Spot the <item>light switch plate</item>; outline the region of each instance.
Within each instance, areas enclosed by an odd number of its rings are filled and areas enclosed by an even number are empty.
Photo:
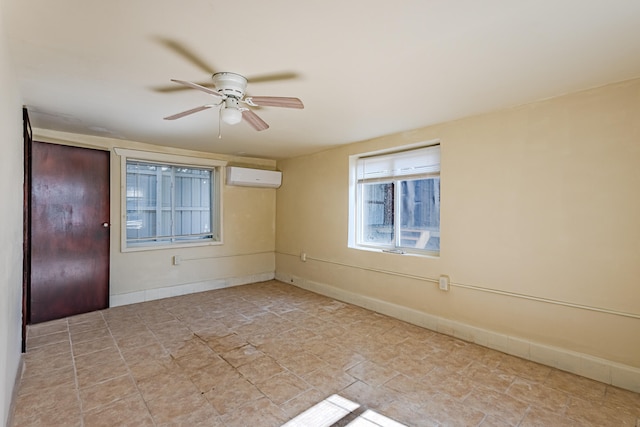
[[[445,291],[449,291],[449,277],[445,275],[441,275],[439,278],[439,289]]]

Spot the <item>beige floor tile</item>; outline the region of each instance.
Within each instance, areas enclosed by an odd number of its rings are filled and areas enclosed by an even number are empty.
[[[608,406],[617,407],[626,412],[637,417],[640,423],[640,393],[634,393],[630,391],[611,386],[607,386],[605,397],[605,405]]]
[[[112,320],[108,320],[107,323],[109,329],[112,335],[117,341],[124,338],[146,332],[151,332],[148,328],[137,315],[135,317],[125,318],[116,318]]]
[[[25,413],[16,411],[13,421],[13,425],[17,427],[49,427],[53,426],[76,427],[82,426],[82,416],[78,405],[77,407],[57,407],[40,410],[30,410]]]
[[[106,326],[100,327],[102,328],[91,330],[87,330],[73,334],[71,334],[71,339],[73,344],[77,344],[86,341],[102,338],[106,339],[111,337],[111,334],[109,330]]]
[[[38,336],[28,337],[27,342],[27,349],[30,350],[40,347],[55,343],[64,342],[69,342],[69,335],[67,331],[61,331],[57,332]]]
[[[201,426],[212,427],[225,427],[216,410],[207,402],[198,408],[184,414],[173,417],[170,422],[156,424],[157,427],[174,427],[178,426],[183,427]]]
[[[252,345],[248,344],[242,347],[237,348],[221,354],[221,355],[228,363],[237,368],[243,365],[251,362],[265,355],[264,353]]]
[[[309,340],[318,339],[319,335],[306,328],[300,327],[295,327],[282,333],[281,336],[282,338],[294,343],[303,344]]]
[[[635,427],[638,418],[627,411],[622,410],[616,406],[610,406],[600,402],[584,400],[579,398],[571,397],[565,415],[570,418],[577,421],[583,425],[604,426],[610,425],[620,427]]]
[[[116,346],[114,340],[110,337],[106,338],[100,338],[86,341],[78,343],[72,345],[72,351],[75,357],[91,353],[102,350],[112,349],[116,350]]]
[[[460,373],[462,375],[478,383],[502,393],[506,392],[506,391],[516,378],[515,375],[509,373],[498,368],[490,368],[477,362],[473,362]]]
[[[178,420],[186,420],[197,412],[205,410],[204,408],[210,407],[209,403],[201,393],[196,393],[173,395],[163,395],[153,400],[147,401],[147,405],[155,422],[158,424],[173,423],[178,424]],[[214,414],[217,412],[211,412]]]
[[[395,400],[376,409],[377,412],[396,421],[412,427],[439,427],[441,424],[430,415],[423,407],[419,407],[412,403],[399,400]]]
[[[74,357],[74,363],[77,370],[89,369],[104,363],[122,361],[122,357],[120,351],[115,347],[109,347],[102,350],[99,350],[88,354],[84,354]]]
[[[245,338],[238,335],[234,333],[232,334],[210,340],[207,341],[210,348],[219,353],[224,353],[244,346],[248,344]]]
[[[303,376],[321,368],[327,368],[330,366],[324,361],[310,352],[303,351],[299,351],[278,359],[278,363],[299,376]],[[269,353],[268,349],[266,353]]]
[[[362,362],[366,360],[365,357],[356,351],[343,346],[336,346],[331,349],[320,354],[319,357],[327,363],[335,367],[346,371]]]
[[[38,336],[48,335],[53,333],[68,332],[68,324],[67,319],[60,319],[58,320],[31,325],[28,330],[28,338],[34,338]]]
[[[444,350],[437,348],[435,350],[427,354],[425,360],[426,360],[436,366],[444,368],[450,372],[457,373],[462,372],[470,366],[474,361],[472,357],[466,355],[462,352],[449,353],[448,350]]]
[[[175,351],[179,349],[183,346],[183,342],[190,340],[195,336],[191,330],[185,327],[183,328],[175,328],[157,331],[153,331],[159,342],[163,345],[170,351]]]
[[[69,331],[72,337],[84,332],[103,329],[107,327],[107,324],[101,316],[97,318],[85,321],[86,322],[75,323],[70,320],[69,323]]]
[[[114,402],[132,394],[138,394],[138,391],[132,378],[128,374],[114,378],[80,389],[80,395],[83,412],[85,412]]]
[[[83,369],[77,369],[76,372],[77,383],[79,388],[86,388],[101,382],[128,374],[129,372],[126,365],[122,359],[114,359],[98,365],[86,367]]]
[[[465,342],[457,338],[451,336],[440,334],[433,334],[427,341],[428,345],[434,349],[448,352],[453,355],[457,354],[461,350],[474,345]],[[468,356],[470,359],[471,357],[469,354]]]
[[[360,381],[357,381],[340,391],[340,396],[358,403],[367,408],[379,408],[390,404],[396,400],[406,400],[406,393],[400,393],[392,388],[382,387],[375,387]]]
[[[524,417],[529,406],[529,404],[505,394],[497,392],[488,388],[478,388],[473,390],[467,398],[462,403],[486,414],[495,416],[503,419],[509,422],[513,425],[517,425]]]
[[[238,372],[254,384],[267,380],[275,375],[283,372],[285,369],[272,358],[268,356],[262,356],[238,368]]]
[[[196,371],[190,372],[190,379],[194,384],[198,390],[204,393],[214,390],[224,389],[228,384],[238,380],[241,378],[241,374],[224,360],[220,359],[220,362],[215,362]]]
[[[393,378],[384,384],[384,387],[377,387],[376,390],[382,390],[389,394],[395,400],[403,400],[408,403],[412,403],[418,406],[422,406],[436,395],[440,393],[446,393],[447,389],[438,384],[434,384],[418,379],[413,379],[403,375],[398,375]]]
[[[277,374],[265,380],[259,381],[254,383],[262,393],[268,397],[272,402],[278,405],[292,399],[311,388],[311,386],[303,380],[290,372],[285,371]]]
[[[522,378],[533,381],[542,383],[547,379],[553,368],[530,361],[515,357],[510,357],[503,359],[500,363],[499,368],[505,371],[510,372]]]
[[[69,325],[73,325],[82,323],[93,322],[98,322],[103,321],[102,311],[95,311],[71,316],[67,318]]]
[[[340,391],[355,382],[357,379],[338,368],[328,366],[316,370],[308,374],[303,375],[302,378],[313,387],[329,395],[335,393],[339,394]]]
[[[211,318],[207,327],[203,327],[195,330],[195,334],[204,341],[207,342],[215,340],[232,334],[232,330],[227,327],[221,323]]]
[[[394,358],[388,363],[398,372],[411,377],[418,378],[424,377],[434,370],[438,366],[429,360],[422,360],[412,355],[402,354]]]
[[[422,384],[426,384],[435,385],[438,389],[438,390],[458,399],[461,400],[465,399],[474,389],[477,384],[466,376],[457,373],[453,373],[444,368],[437,368],[429,372],[422,380]]]
[[[123,350],[128,350],[155,344],[160,344],[156,337],[146,326],[142,326],[142,329],[138,329],[134,333],[122,334],[114,334],[118,347]]]
[[[163,373],[167,373],[180,368],[171,357],[170,355],[165,355],[149,360],[146,359],[132,363],[127,365],[133,377],[136,382],[149,377]]]
[[[173,357],[178,358],[185,356],[194,354],[203,355],[209,355],[213,353],[211,349],[204,340],[194,335],[192,335],[190,339],[186,340],[182,340],[179,344],[171,348],[171,353]]]
[[[578,422],[556,412],[550,411],[543,408],[532,406],[527,412],[524,418],[519,425],[519,427],[546,427],[551,426],[556,427],[586,427],[590,425]],[[483,423],[481,427],[485,427]]]
[[[139,394],[132,394],[105,406],[86,412],[83,416],[85,426],[98,427],[109,427],[116,426],[123,427],[154,426],[154,423],[145,403]]]
[[[569,395],[565,392],[548,387],[542,384],[517,378],[511,385],[507,391],[507,394],[520,400],[528,402],[535,406],[557,413],[563,413],[567,407],[569,400]]]
[[[424,405],[424,409],[429,416],[436,420],[442,425],[478,426],[485,417],[485,413],[469,405],[464,404],[453,398],[445,394],[437,394]]]
[[[285,415],[287,420],[289,420],[313,406],[319,402],[323,401],[328,396],[324,393],[316,389],[311,388],[305,391],[293,398],[287,401],[279,406],[282,411]]]
[[[168,322],[176,320],[174,316],[169,312],[163,309],[158,309],[151,311],[142,311],[138,314],[141,319],[145,324],[150,325],[155,325],[161,323]]]
[[[560,390],[564,391],[581,399],[600,401],[604,400],[606,385],[602,383],[572,374],[554,369],[549,374],[545,381],[545,385]]]
[[[198,392],[197,388],[189,378],[179,373],[171,372],[167,372],[142,379],[136,382],[138,389],[146,401],[155,400],[165,396],[189,395]]]
[[[275,405],[268,398],[259,398],[241,406],[235,411],[225,414],[221,418],[226,427],[245,427],[249,426],[272,427],[280,427],[286,420],[286,415]]]
[[[487,415],[478,427],[514,427],[510,423],[504,420],[492,415]],[[554,424],[547,424],[539,427],[548,427]]]
[[[372,386],[378,386],[385,383],[399,374],[396,370],[389,366],[383,366],[370,361],[364,361],[345,371],[350,375]]]
[[[75,387],[75,370],[71,364],[67,367],[35,375],[24,376],[19,386],[18,393],[20,395],[35,393],[50,387],[65,386],[71,388]]]
[[[14,418],[14,426],[31,425],[38,425],[38,422],[46,422],[48,415],[52,417],[57,416],[67,419],[72,419],[75,423],[75,415],[80,413],[80,403],[75,385],[62,384],[57,386],[44,388],[34,392],[18,396],[15,403]]]
[[[39,353],[36,355],[27,353],[23,358],[24,362],[23,375],[26,378],[34,375],[38,376],[41,375],[50,374],[55,371],[68,369],[73,367],[73,360],[70,353],[62,353],[54,354],[48,357],[43,353]]]
[[[223,387],[217,388],[205,393],[205,397],[221,415],[231,413],[248,402],[259,399],[264,397],[264,394],[255,386],[244,378],[238,378],[228,382]]]
[[[121,354],[127,364],[131,365],[136,363],[149,362],[157,359],[161,359],[169,356],[169,353],[164,346],[158,343],[154,343],[140,347],[129,349],[120,349]]]
[[[71,343],[67,335],[67,339],[62,341],[56,342],[46,345],[34,348],[27,346],[27,355],[31,357],[41,357],[48,358],[60,354],[64,353],[69,355],[70,358],[71,354]]]
[[[194,372],[196,372],[204,368],[218,363],[222,360],[220,356],[210,351],[208,352],[194,353],[173,359],[189,377]]]

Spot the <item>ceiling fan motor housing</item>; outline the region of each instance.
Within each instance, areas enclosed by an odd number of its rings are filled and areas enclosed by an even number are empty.
[[[243,98],[247,84],[247,79],[239,74],[228,72],[220,72],[212,75],[212,79],[216,89],[221,94],[239,99]]]

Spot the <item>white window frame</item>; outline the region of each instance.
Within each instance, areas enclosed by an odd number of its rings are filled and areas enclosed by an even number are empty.
[[[441,151],[441,144],[439,140],[431,140],[398,147],[353,155],[349,157],[349,216],[348,239],[348,247],[355,249],[362,250],[380,252],[387,252],[397,254],[404,254],[431,257],[439,257],[441,248],[437,251],[415,248],[400,247],[379,244],[366,243],[362,242],[362,226],[360,217],[361,213],[361,196],[359,189],[358,165],[361,159],[379,156],[386,156],[429,147],[439,146]],[[414,174],[409,173],[390,178],[381,177],[380,182],[402,181],[403,180],[412,179]],[[418,177],[424,176],[425,177],[434,176],[433,173],[420,174],[419,172],[414,175]],[[398,207],[400,200],[396,193],[395,201],[396,205],[396,212],[398,212]],[[394,216],[394,226],[397,230],[399,226]],[[440,176],[440,167],[438,165],[437,176]]]
[[[143,251],[185,247],[223,245],[223,175],[222,170],[228,162],[219,160],[170,154],[127,149],[121,148],[114,148],[115,153],[121,157],[120,166],[121,172],[120,181],[120,195],[121,213],[120,218],[121,252]],[[126,187],[127,173],[127,164],[128,160],[197,168],[210,169],[214,177],[213,181],[211,205],[213,223],[212,228],[214,236],[213,240],[184,242],[163,242],[145,245],[128,246],[126,225],[127,219]]]

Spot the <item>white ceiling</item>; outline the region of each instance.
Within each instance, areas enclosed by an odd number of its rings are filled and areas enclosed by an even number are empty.
[[[124,139],[212,152],[270,158],[285,158],[318,151],[328,147],[376,137],[640,76],[640,0],[327,0],[321,1],[267,0],[0,0],[5,30],[24,102],[36,128]],[[305,110],[265,107],[255,110],[272,128],[258,133],[244,123],[233,126],[222,124],[222,139],[218,139],[218,114],[213,108],[175,121],[164,121],[163,117],[213,101],[211,96],[195,90],[158,91],[175,85],[170,78],[206,83],[209,71],[232,71],[249,77],[249,95],[297,96],[305,102]],[[260,83],[259,78],[283,72],[294,78]]]

